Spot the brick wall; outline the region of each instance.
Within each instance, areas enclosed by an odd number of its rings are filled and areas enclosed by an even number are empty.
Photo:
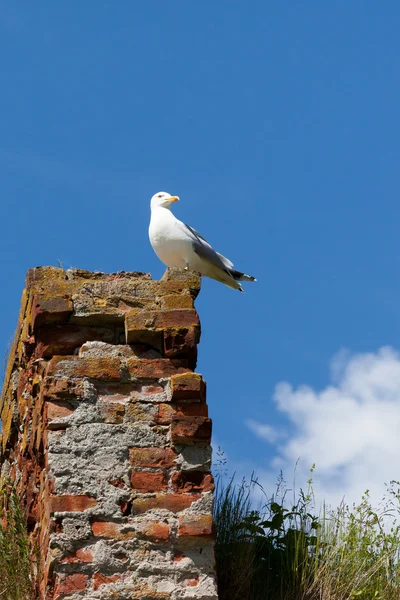
[[[37,597],[49,599],[105,598],[139,600],[183,599],[216,600],[212,515],[213,481],[210,473],[211,451],[210,446],[211,426],[205,398],[205,382],[194,372],[200,331],[199,318],[192,305],[201,287],[197,275],[169,270],[160,281],[152,281],[149,275],[138,273],[105,274],[45,267],[29,270],[15,339],[9,357],[2,397],[2,471],[16,482],[33,542],[40,547],[41,564],[37,565]]]

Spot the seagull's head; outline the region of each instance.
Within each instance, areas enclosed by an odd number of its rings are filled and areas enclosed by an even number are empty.
[[[179,200],[179,196],[172,196],[168,193],[164,192],[159,192],[153,196],[151,200],[151,209],[161,207],[166,208],[170,208],[171,204]]]

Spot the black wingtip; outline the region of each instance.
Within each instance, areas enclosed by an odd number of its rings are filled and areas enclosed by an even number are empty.
[[[252,276],[246,274],[233,269],[232,269],[228,271],[231,276],[237,281],[246,281],[255,282],[256,278]]]

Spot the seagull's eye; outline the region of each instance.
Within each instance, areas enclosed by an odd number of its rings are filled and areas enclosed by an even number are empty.
[[[162,194],[160,194],[159,193],[158,198],[161,198],[162,196]]]

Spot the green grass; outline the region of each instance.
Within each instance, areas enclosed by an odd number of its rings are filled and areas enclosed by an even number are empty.
[[[0,600],[30,600],[35,596],[32,581],[32,564],[30,558],[30,551],[29,540],[21,508],[18,497],[10,481],[3,479],[0,485]]]
[[[263,490],[264,501],[260,510],[254,510],[251,499],[258,483],[253,479],[236,484],[234,477],[225,485],[222,477],[217,477],[217,489],[214,515],[217,533],[216,542],[216,558],[220,600],[352,600],[400,600],[400,526],[397,520],[400,508],[399,483],[392,482],[379,508],[374,510],[367,491],[358,505],[350,506],[343,504],[336,509],[324,510],[318,516],[315,510],[311,477],[307,493],[300,490],[289,506],[287,486],[281,476],[275,494],[269,499]]]

